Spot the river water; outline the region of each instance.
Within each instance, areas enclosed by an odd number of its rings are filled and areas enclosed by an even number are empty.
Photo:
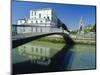
[[[17,74],[20,73],[32,73],[49,72],[61,71],[78,70],[94,69],[96,68],[95,49],[95,45],[83,45],[77,44],[72,47],[71,45],[71,47],[65,44],[57,43],[46,42],[40,41],[33,41],[28,43],[13,49],[12,54],[13,73]]]

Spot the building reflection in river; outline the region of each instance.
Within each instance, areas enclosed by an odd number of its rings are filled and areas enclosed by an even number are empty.
[[[24,45],[19,47],[18,46],[18,51],[19,55],[27,58],[33,63],[35,63],[43,65],[49,65],[51,60],[50,59],[50,48],[42,47],[37,46],[39,47],[35,46],[29,45]]]

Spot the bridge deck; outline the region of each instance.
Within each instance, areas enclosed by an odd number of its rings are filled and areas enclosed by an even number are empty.
[[[65,40],[65,42],[66,40],[68,44],[72,44],[73,42],[73,41],[69,35],[69,34],[62,32],[57,32],[45,33],[41,32],[43,33],[38,32],[40,33],[30,33],[20,34],[13,36],[12,37],[13,42],[12,40],[13,45],[13,49],[14,48],[21,45],[31,41],[39,38],[42,37],[50,35],[55,35],[55,34],[63,36],[63,37]]]
[[[52,34],[62,34],[62,32],[43,32],[45,33],[41,32],[38,32],[34,33],[27,33],[21,34],[23,33],[19,34],[18,34],[14,36],[12,36],[12,40],[17,40],[26,38],[39,36],[44,35],[45,35],[49,34],[47,35]]]

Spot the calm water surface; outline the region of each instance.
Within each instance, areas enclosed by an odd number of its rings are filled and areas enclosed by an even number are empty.
[[[74,70],[93,69],[97,68],[95,66],[95,45],[81,45],[77,44],[72,47],[70,47],[64,44],[54,43],[39,41],[32,41],[32,42],[25,44],[14,49],[13,48],[12,55],[13,69],[13,73],[33,73],[44,72],[59,71]]]

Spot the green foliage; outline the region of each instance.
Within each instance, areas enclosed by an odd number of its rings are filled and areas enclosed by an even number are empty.
[[[92,29],[91,31],[96,32],[96,24],[95,24]]]
[[[84,29],[84,32],[96,32],[96,24],[94,25],[87,29],[88,28]]]
[[[40,41],[45,41],[55,43],[65,43],[65,40],[63,38],[59,37],[44,37],[37,40]]]
[[[78,30],[76,30],[74,31],[69,32],[72,34],[77,34]]]

